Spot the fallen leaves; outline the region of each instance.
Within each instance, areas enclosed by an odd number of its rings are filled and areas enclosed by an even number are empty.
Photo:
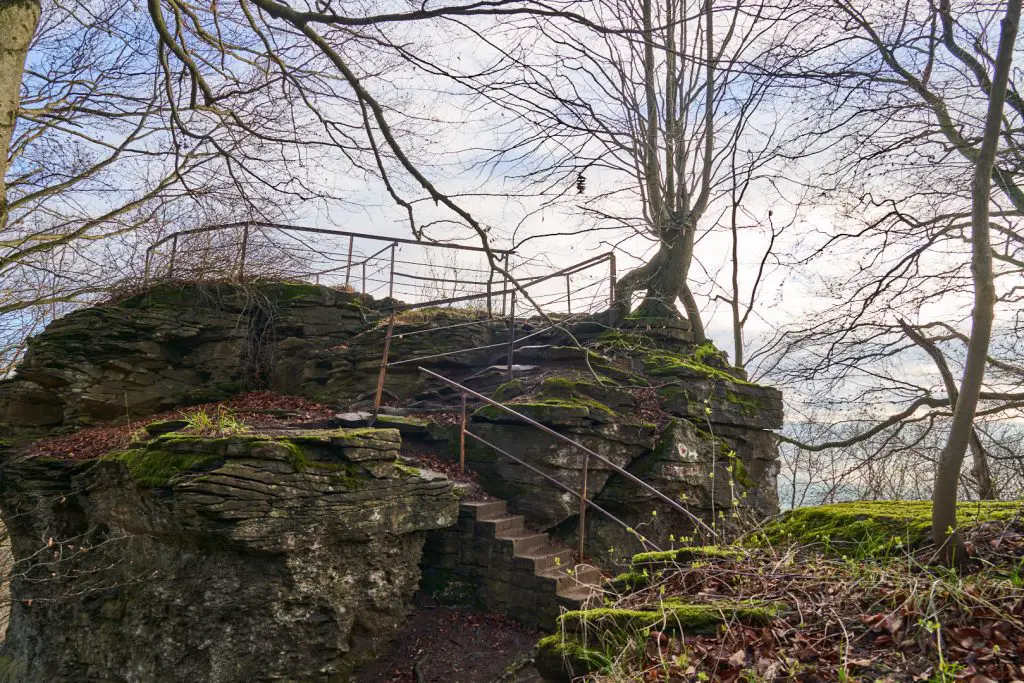
[[[283,395],[268,391],[256,391],[240,394],[224,402],[199,405],[132,420],[121,419],[83,429],[67,434],[42,439],[30,445],[26,450],[27,457],[49,457],[67,461],[92,459],[112,451],[123,449],[130,443],[134,432],[146,424],[156,421],[180,418],[183,413],[196,410],[216,411],[222,407],[243,422],[257,428],[271,428],[302,423],[327,421],[333,417],[335,410],[300,397]]]
[[[889,564],[842,561],[814,555],[802,556],[793,563],[778,561],[778,556],[753,552],[743,560],[704,560],[696,564],[681,564],[661,579],[657,586],[618,599],[621,607],[671,599],[692,602],[752,600],[785,603],[791,609],[768,625],[754,626],[731,623],[712,633],[678,635],[670,632],[651,632],[643,651],[638,680],[667,683],[768,681],[874,683],[894,683],[907,681],[980,683],[1024,681],[1024,583],[1015,571],[1024,556],[1024,538],[1017,520],[995,529],[991,524],[963,530],[964,535],[989,552],[986,568],[974,574],[959,576],[930,572],[927,567],[903,559]],[[1001,553],[998,564],[993,561],[995,549]]]

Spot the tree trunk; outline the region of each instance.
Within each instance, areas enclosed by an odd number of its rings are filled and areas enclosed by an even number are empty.
[[[991,182],[1002,123],[1002,114],[1012,62],[1014,45],[1020,19],[1021,0],[1009,0],[1005,16],[1002,21],[1000,36],[981,145],[975,163],[975,172],[972,190],[972,271],[974,286],[974,307],[972,311],[972,329],[968,345],[965,366],[948,439],[939,459],[933,494],[932,535],[942,560],[949,565],[962,565],[967,560],[965,548],[956,530],[957,489],[963,460],[973,432],[973,422],[981,390],[991,335],[996,297],[994,285],[989,222]]]
[[[647,264],[630,272],[618,282],[616,292],[617,318],[621,320],[630,310],[632,294],[643,287],[647,290],[644,300],[635,311],[636,317],[653,318],[682,318],[676,303],[681,300],[697,344],[703,343],[706,339],[699,308],[686,282],[693,248],[693,227],[685,224],[681,227],[668,229],[663,232],[670,236],[662,239],[658,252]]]
[[[26,57],[40,17],[40,3],[36,0],[0,0],[0,232],[6,227],[8,215],[5,180],[11,143],[20,105],[20,90]]]
[[[969,446],[972,454],[972,475],[975,479],[976,489],[979,499],[984,500],[994,500],[998,497],[991,475],[987,455],[976,430],[972,426]],[[907,323],[901,320],[900,324],[907,336],[925,351],[933,359],[940,374],[950,400],[950,405],[955,409],[959,394],[954,377],[940,349],[930,340],[915,330]]]

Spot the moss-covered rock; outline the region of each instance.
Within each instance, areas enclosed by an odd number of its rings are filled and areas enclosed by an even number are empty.
[[[690,546],[664,551],[652,551],[635,554],[630,562],[634,569],[640,567],[666,567],[676,564],[707,560],[732,560],[741,559],[747,555],[746,551],[740,548],[724,546]]]
[[[605,669],[614,661],[615,654],[587,646],[575,634],[554,634],[538,640],[535,658],[535,664],[545,681],[556,681],[560,683],[566,683]]]
[[[776,618],[784,608],[781,604],[752,602],[724,602],[712,604],[696,603],[686,603],[673,598],[644,609],[601,608],[567,612],[559,617],[560,624],[568,630],[576,632],[596,628],[604,631],[625,630],[646,630],[658,625],[662,630],[699,631],[731,621],[755,625],[764,625]]]

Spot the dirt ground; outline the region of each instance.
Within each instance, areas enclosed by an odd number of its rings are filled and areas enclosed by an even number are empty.
[[[502,616],[477,612],[467,608],[433,607],[417,607],[409,617],[402,632],[377,660],[355,672],[353,683],[530,683],[542,681],[527,660],[540,634]]]

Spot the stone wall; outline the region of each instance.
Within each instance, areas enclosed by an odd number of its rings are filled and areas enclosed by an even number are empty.
[[[12,584],[13,611],[0,662],[9,679],[27,683],[63,681],[346,681],[350,672],[399,630],[420,577],[418,566],[426,531],[454,524],[459,504],[446,477],[398,465],[399,436],[395,430],[336,430],[202,439],[170,433],[91,462],[65,462],[38,458],[4,463],[1,507],[19,561]]]
[[[494,533],[480,532],[472,509],[462,508],[455,526],[429,532],[421,563],[423,574],[422,589],[443,604],[467,605],[493,613],[505,614],[528,626],[548,630],[552,628],[559,613],[555,582],[536,574],[531,563],[515,556],[513,541],[494,537]]]

